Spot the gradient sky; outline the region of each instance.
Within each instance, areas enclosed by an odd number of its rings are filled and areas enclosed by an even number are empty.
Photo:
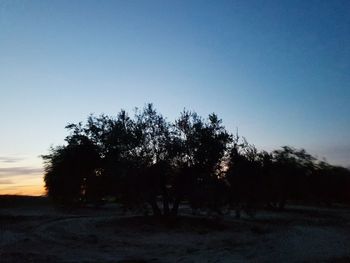
[[[39,156],[48,153],[49,146],[62,144],[66,133],[64,126],[69,122],[83,121],[90,113],[115,115],[121,108],[131,111],[135,107],[141,107],[148,102],[153,102],[158,110],[170,120],[174,120],[183,108],[195,110],[203,116],[216,112],[230,131],[236,130],[259,148],[269,150],[285,145],[302,147],[321,158],[325,157],[331,163],[350,167],[350,1],[325,0],[277,1],[177,1],[144,1],[140,0],[114,1],[68,1],[0,0],[0,109],[1,115],[0,138],[0,193],[42,194],[42,161]]]

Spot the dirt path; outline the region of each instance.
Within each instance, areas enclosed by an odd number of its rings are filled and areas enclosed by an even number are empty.
[[[0,257],[2,263],[15,262],[156,262],[350,262],[350,212],[345,210],[296,207],[286,212],[259,212],[254,219],[248,217],[238,220],[228,216],[218,219],[209,219],[190,216],[180,217],[178,222],[170,224],[139,216],[131,215],[121,215],[120,211],[114,212],[109,210],[87,211],[81,211],[76,214],[67,214],[60,212],[32,207],[31,209],[14,209],[0,210]]]

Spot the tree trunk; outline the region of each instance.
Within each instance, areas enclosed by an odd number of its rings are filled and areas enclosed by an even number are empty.
[[[180,198],[176,198],[172,208],[171,214],[174,216],[177,216],[178,212],[178,209],[181,202],[181,199]]]
[[[152,210],[154,216],[161,216],[161,211],[157,204],[156,199],[151,199],[149,202],[151,206]]]
[[[163,185],[163,212],[165,216],[169,215],[170,211],[169,206],[169,197],[168,192],[165,185]]]

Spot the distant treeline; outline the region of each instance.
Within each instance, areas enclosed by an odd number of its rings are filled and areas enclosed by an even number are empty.
[[[328,204],[335,203],[350,204],[350,171],[346,168],[330,165],[324,161],[320,161],[305,151],[286,146],[272,152],[260,151],[237,134],[232,134],[227,131],[216,114],[211,114],[205,120],[194,112],[184,110],[173,124],[169,122],[156,110],[151,103],[142,110],[137,110],[132,118],[123,110],[115,117],[104,116],[89,116],[86,123],[70,124],[66,127],[70,132],[66,139],[66,145],[51,148],[49,154],[43,156],[45,163],[45,183],[48,196],[58,203],[68,205],[87,203],[98,203],[108,197],[118,201],[126,207],[150,207],[155,215],[177,215],[179,206],[183,202],[189,203],[192,208],[208,209],[221,213],[225,210],[235,209],[238,215],[241,207],[251,208],[266,206],[277,209],[283,209],[287,201],[315,202]]]
[[[47,197],[41,196],[35,196],[15,195],[0,195],[0,208],[4,208],[25,207],[42,205],[42,206],[50,204],[50,203]]]

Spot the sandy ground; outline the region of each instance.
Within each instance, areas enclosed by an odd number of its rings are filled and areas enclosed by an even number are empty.
[[[260,211],[253,219],[246,216],[239,220],[229,215],[218,218],[192,216],[188,209],[184,208],[178,222],[166,222],[135,214],[123,213],[116,205],[99,209],[82,209],[69,212],[58,211],[47,205],[0,208],[0,263],[15,262],[131,262],[339,262],[337,263],[350,262],[350,211],[345,209],[331,209],[300,206],[289,207],[286,212]]]

